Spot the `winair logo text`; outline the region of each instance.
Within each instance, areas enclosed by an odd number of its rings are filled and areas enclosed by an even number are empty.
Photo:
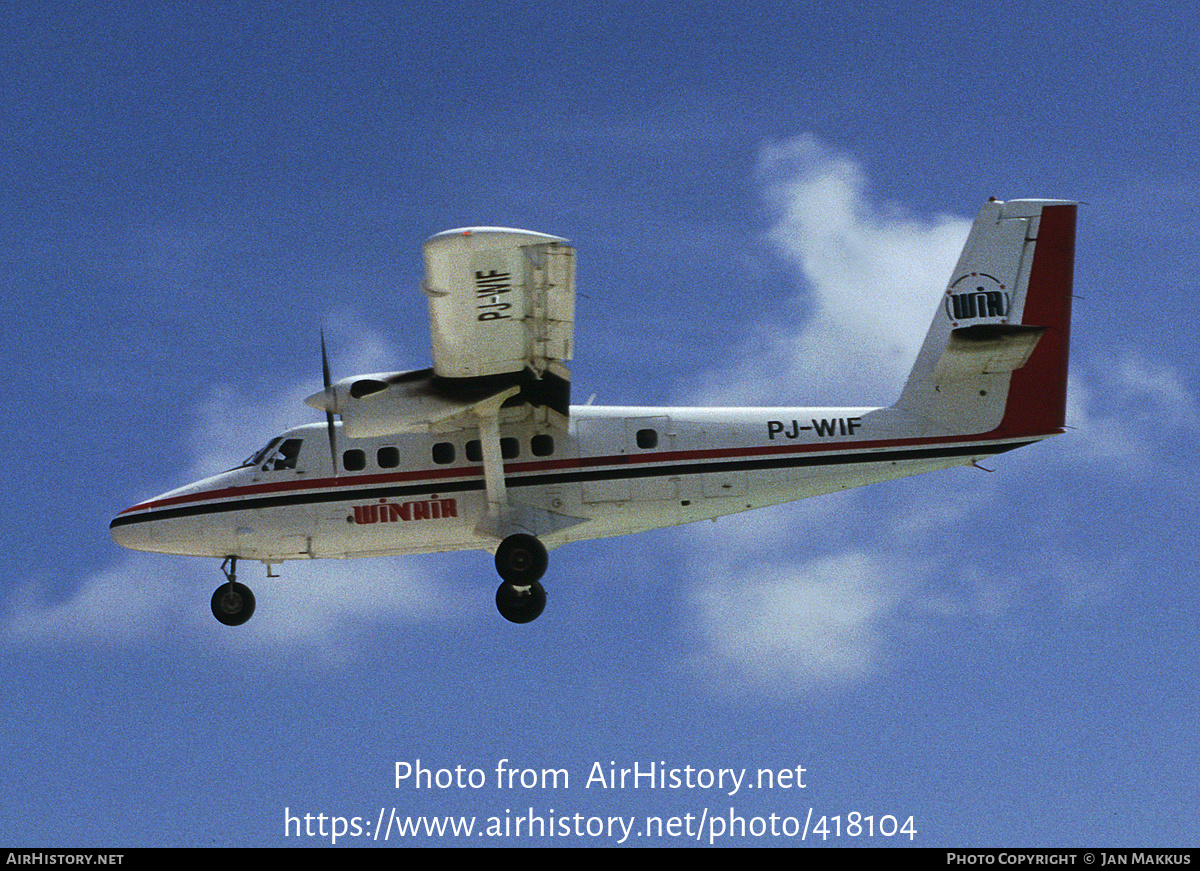
[[[486,272],[477,270],[474,274],[477,311],[477,320],[482,321],[501,319],[509,319],[511,315],[503,313],[512,308],[512,303],[505,301],[505,296],[511,292],[510,273],[491,270]]]
[[[401,503],[390,503],[385,499],[380,499],[378,503],[353,506],[353,514],[346,519],[360,525],[365,524],[423,520],[434,520],[458,516],[456,502],[453,498],[440,499],[435,496],[426,500],[408,501]]]

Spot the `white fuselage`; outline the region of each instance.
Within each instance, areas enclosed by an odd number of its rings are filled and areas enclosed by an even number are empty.
[[[1007,438],[997,433],[955,436],[893,408],[671,408],[575,406],[571,409],[569,430],[553,430],[530,423],[501,425],[506,493],[525,526],[551,549],[565,543],[685,523],[971,462],[1036,440]],[[289,448],[284,461],[276,454],[147,500],[122,512],[111,525],[114,538],[125,547],[154,552],[215,557],[236,556],[271,563],[302,558],[337,558],[472,549],[494,549],[498,541],[488,528],[489,503],[476,429],[337,440],[339,469],[333,474],[326,426],[314,423],[291,430],[275,441]]]

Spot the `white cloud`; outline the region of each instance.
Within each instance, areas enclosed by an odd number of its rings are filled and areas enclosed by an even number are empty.
[[[816,400],[826,404],[888,403],[896,398],[922,341],[971,225],[968,219],[945,216],[918,218],[895,205],[872,201],[864,171],[856,161],[831,149],[809,134],[764,146],[759,159],[759,179],[775,219],[765,236],[780,258],[795,273],[796,295],[784,308],[806,313],[799,325],[779,314],[747,326],[757,334],[743,349],[741,366],[712,374],[702,392],[704,403],[773,404],[792,396],[798,404]]]
[[[329,663],[351,658],[356,637],[382,623],[468,619],[472,610],[485,614],[465,592],[440,579],[436,565],[397,559],[286,563],[274,568],[279,578],[265,579],[258,563],[241,563],[238,578],[255,591],[258,612],[270,611],[269,616],[232,629],[218,624],[210,613],[209,599],[221,580],[217,561],[134,553],[123,556],[117,564],[92,574],[65,600],[55,603],[41,602],[38,587],[29,583],[12,604],[3,625],[3,635],[11,640],[46,645],[80,642],[117,646],[190,637],[206,647],[257,647],[283,653],[300,646]]]
[[[62,602],[46,603],[41,586],[32,580],[11,600],[0,633],[13,640],[50,644],[73,640],[115,645],[177,636],[184,626],[188,637],[204,638],[204,644],[265,645],[273,650],[298,644],[323,653],[326,660],[338,660],[354,647],[345,642],[381,621],[436,620],[460,612],[465,593],[437,578],[436,559],[360,559],[351,561],[289,562],[275,568],[281,579],[264,580],[260,563],[242,562],[238,578],[254,590],[261,609],[274,608],[270,619],[256,619],[234,631],[221,626],[211,616],[208,601],[222,579],[217,560],[127,553],[114,565],[89,574]],[[230,468],[288,426],[320,420],[320,414],[303,405],[303,399],[320,388],[319,345],[314,346],[314,373],[294,383],[262,388],[260,396],[225,385],[214,385],[195,409],[193,428],[184,442],[192,447],[187,461],[163,470],[162,490]],[[341,373],[385,370],[394,358],[385,342],[350,313],[341,314],[330,331],[332,338],[350,331],[355,336],[332,361]]]
[[[756,325],[761,336],[745,347],[738,370],[711,372],[701,402],[777,404],[782,396],[798,403],[888,402],[899,392],[969,228],[969,220],[946,217],[923,219],[870,199],[865,174],[857,162],[807,135],[764,146],[759,161],[759,179],[775,218],[766,236],[782,261],[794,272],[796,290],[788,308],[806,313],[802,319],[773,318]],[[704,644],[703,664],[726,688],[749,687],[784,694],[866,680],[880,668],[888,648],[889,626],[919,596],[927,565],[882,545],[880,527],[851,521],[857,494],[844,494],[755,514],[760,523],[734,518],[691,530],[695,556],[693,603]],[[904,515],[902,535],[908,541],[952,521],[966,506],[942,504]],[[831,509],[841,525],[865,531],[854,544],[810,531],[828,529]],[[795,559],[796,541],[803,542],[808,559]]]
[[[1191,441],[1200,427],[1200,402],[1177,370],[1171,366],[1151,361],[1136,353],[1128,352],[1117,358],[1092,367],[1074,366],[1069,384],[1067,422],[1071,429],[1067,436],[1054,440],[1054,453],[1065,462],[1088,465],[1101,465],[1107,472],[1118,471],[1127,476],[1138,476],[1175,461],[1164,446],[1181,439]]]
[[[44,590],[35,582],[27,582],[13,598],[4,622],[4,634],[10,639],[48,644],[82,639],[119,644],[162,632],[162,627],[176,622],[179,616],[179,580],[165,577],[152,558],[139,554],[124,556],[117,565],[100,570],[89,576],[64,600],[52,603],[44,600]]]
[[[885,497],[876,487],[804,502],[689,529],[694,569],[692,605],[704,648],[699,658],[725,689],[755,688],[775,695],[855,684],[879,672],[902,638],[918,637],[947,621],[1004,621],[1022,607],[1051,601],[1068,612],[1092,608],[1116,587],[1120,562],[1079,553],[1059,529],[1020,527],[1027,519],[1006,506],[1006,487],[1046,487],[1043,464],[1031,475],[989,475],[970,469],[921,478],[920,486],[893,484]],[[763,148],[759,177],[776,218],[767,235],[785,262],[795,268],[797,292],[791,306],[806,315],[789,325],[776,318],[768,348],[747,345],[739,370],[711,372],[704,400],[779,403],[782,396],[832,405],[844,401],[891,401],[898,392],[970,226],[966,218],[918,218],[898,207],[874,203],[861,165],[806,135]],[[1124,462],[1131,469],[1161,446],[1163,427],[1194,433],[1200,416],[1197,399],[1177,371],[1128,354],[1090,384],[1073,373],[1068,421],[1079,429],[1039,449],[1049,464],[1062,465],[1063,455]],[[1016,529],[1009,548],[980,552],[963,542],[962,530],[988,529],[994,524]],[[1020,552],[1036,538],[1037,558]],[[871,396],[844,396],[856,384]]]
[[[448,558],[386,558],[290,563],[278,569],[283,576],[282,587],[274,599],[279,611],[257,628],[276,645],[319,645],[331,658],[344,658],[347,640],[378,624],[451,620],[457,623],[496,616],[486,606],[489,600],[486,588],[469,590],[450,584],[441,575],[464,556],[452,555]],[[482,570],[489,570],[489,560],[479,559]]]
[[[850,551],[805,562],[755,563],[710,568],[706,578],[696,589],[694,600],[701,634],[707,645],[702,668],[728,688],[765,689],[784,694],[807,691],[813,687],[857,682],[873,675],[879,667],[887,647],[887,625],[907,596],[902,579],[912,574],[882,558],[862,551]]]
[[[1000,626],[1022,614],[1056,608],[1067,614],[1083,614],[1108,602],[1129,566],[1114,556],[1079,553],[1071,541],[1050,523],[1033,522],[1005,498],[1006,490],[1033,484],[1002,472],[992,475],[965,468],[922,477],[921,482],[895,483],[890,491],[868,488],[727,518],[685,529],[692,583],[687,600],[701,646],[696,667],[718,691],[759,693],[779,697],[862,684],[921,650],[920,639],[957,626]]]
[[[228,469],[264,445],[273,437],[291,426],[324,421],[323,413],[305,406],[304,399],[322,388],[319,338],[313,337],[312,371],[288,383],[258,384],[251,391],[226,384],[213,384],[196,409],[191,433],[186,442],[191,448],[191,462],[179,477],[193,480]],[[327,330],[332,380],[336,380],[354,373],[384,371],[402,368],[397,362],[399,355],[377,330],[370,327],[353,312],[343,311],[332,320]],[[354,337],[343,345],[336,337],[348,334]]]

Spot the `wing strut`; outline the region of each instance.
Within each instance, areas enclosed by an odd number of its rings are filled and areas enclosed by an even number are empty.
[[[506,524],[510,507],[507,494],[500,441],[499,414],[502,403],[520,391],[520,386],[514,386],[474,406],[473,410],[479,421],[480,439],[484,468],[484,475],[488,504],[486,525],[497,533],[501,532]]]
[[[478,419],[487,503],[487,510],[475,529],[480,533],[502,540],[516,532],[525,532],[538,536],[581,523],[584,519],[523,504],[512,504],[508,496],[500,438],[499,414],[501,405],[510,397],[521,391],[519,385],[513,387],[476,404],[471,410]]]

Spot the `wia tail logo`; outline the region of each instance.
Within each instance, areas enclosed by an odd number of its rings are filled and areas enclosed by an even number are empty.
[[[945,302],[946,311],[951,320],[957,322],[979,319],[1005,319],[1010,311],[1011,297],[1005,286],[991,276],[981,273],[972,273],[962,276],[950,285]]]

